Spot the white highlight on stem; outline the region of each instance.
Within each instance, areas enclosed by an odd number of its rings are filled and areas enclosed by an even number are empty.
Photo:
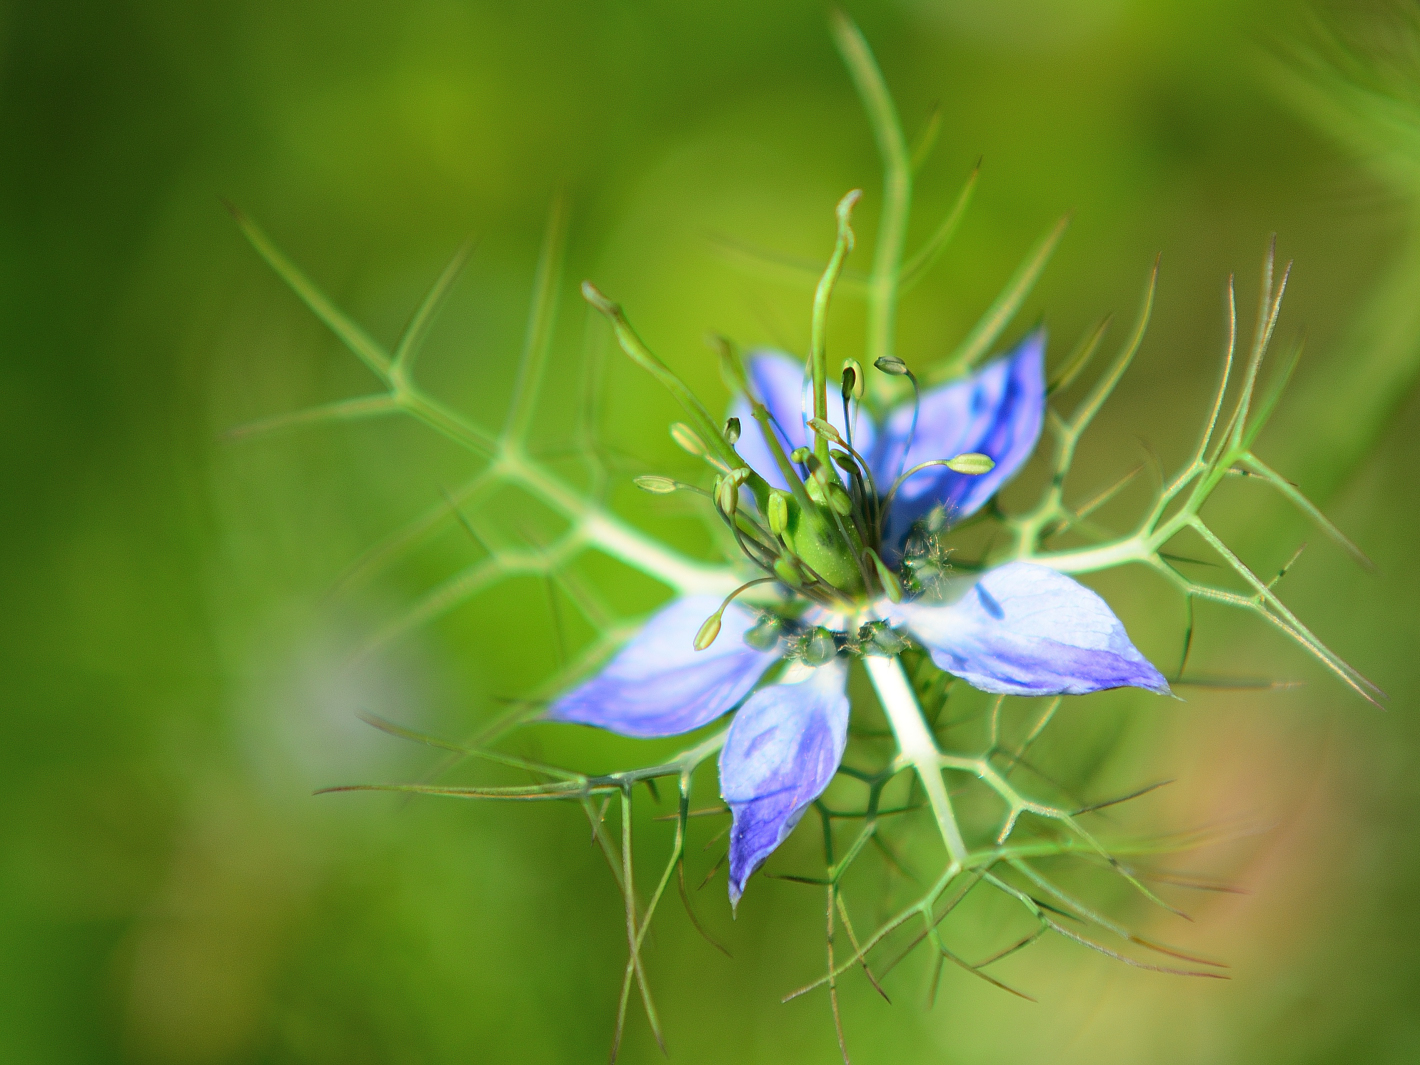
[[[951,861],[959,867],[965,864],[968,852],[953,812],[943,776],[941,754],[923,716],[915,694],[898,657],[864,656],[862,660],[897,741],[901,759],[912,767],[922,782]]]

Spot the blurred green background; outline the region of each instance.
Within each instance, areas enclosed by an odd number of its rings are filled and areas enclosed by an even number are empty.
[[[416,777],[433,759],[356,721],[368,709],[453,737],[468,735],[555,665],[543,587],[513,583],[351,669],[349,650],[472,554],[454,534],[354,597],[328,596],[351,561],[468,474],[470,461],[417,426],[391,421],[224,443],[232,425],[368,389],[362,370],[259,262],[217,200],[237,202],[376,336],[388,343],[464,236],[478,248],[420,367],[432,392],[486,420],[507,400],[547,204],[565,188],[574,214],[545,432],[564,439],[582,347],[605,348],[571,282],[593,276],[715,406],[723,396],[703,332],[799,348],[807,337],[807,292],[745,272],[716,252],[716,237],[822,258],[837,196],[863,185],[862,235],[870,241],[878,186],[871,138],[816,2],[321,2],[54,2],[0,5],[0,291],[4,664],[0,784],[0,1060],[8,1062],[567,1062],[605,1058],[624,953],[620,901],[578,810],[309,794],[323,784]],[[1382,8],[1341,6],[1326,21],[1378,59],[1350,72],[1369,92],[1322,86],[1290,42],[1319,40],[1306,6],[1262,0],[903,0],[847,4],[878,52],[910,133],[942,106],[942,143],[920,178],[915,234],[927,233],[979,156],[986,162],[976,203],[951,252],[905,307],[899,352],[921,362],[948,351],[1055,217],[1075,212],[1068,238],[1012,335],[1043,314],[1057,358],[1102,312],[1132,313],[1154,253],[1164,259],[1155,328],[1079,464],[1081,492],[1105,483],[1153,446],[1172,463],[1195,431],[1223,341],[1223,279],[1236,270],[1246,308],[1269,232],[1298,263],[1281,330],[1308,343],[1294,392],[1260,452],[1312,495],[1377,561],[1370,575],[1247,485],[1218,500],[1219,525],[1263,573],[1313,541],[1281,588],[1300,616],[1391,695],[1385,712],[1365,705],[1259,626],[1201,610],[1196,668],[1307,681],[1278,693],[1185,691],[1188,701],[1071,712],[1048,737],[1060,761],[1086,761],[1113,784],[1176,778],[1145,811],[1159,829],[1248,817],[1267,831],[1178,861],[1248,892],[1188,897],[1194,925],[1141,913],[1149,931],[1232,963],[1230,982],[1143,974],[1061,943],[1016,958],[1008,975],[1040,1000],[1022,1003],[951,970],[931,1011],[920,966],[895,973],[889,1007],[859,978],[844,986],[844,1020],[855,1062],[1412,1062],[1420,1059],[1420,801],[1414,491],[1420,410],[1411,392],[1417,350],[1420,91],[1406,73],[1407,29]],[[825,999],[778,1000],[822,966],[821,896],[759,877],[732,924],[720,878],[695,898],[733,961],[699,939],[672,898],[646,955],[674,1061],[831,1062],[838,1055]],[[608,433],[635,470],[686,471],[664,431],[671,405],[615,358],[606,365]],[[1176,656],[1183,612],[1166,588],[1133,574],[1098,582],[1157,661]],[[584,767],[627,763],[644,751],[575,730],[532,730],[521,748]],[[694,520],[617,492],[618,506],[697,552],[707,545]],[[660,1057],[633,1006],[623,1060]],[[653,606],[654,589],[628,581],[615,592],[628,612]],[[860,323],[849,308],[835,333],[848,345]],[[669,828],[647,818],[636,829],[659,845]]]

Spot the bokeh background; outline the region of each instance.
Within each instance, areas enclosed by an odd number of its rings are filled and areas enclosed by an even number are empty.
[[[350,562],[469,473],[471,461],[417,426],[385,421],[229,443],[234,424],[368,389],[360,368],[260,263],[218,202],[237,202],[377,337],[388,343],[464,236],[478,247],[420,366],[432,392],[486,420],[507,400],[546,209],[560,188],[573,209],[566,288],[542,434],[564,440],[582,352],[606,350],[572,283],[590,276],[630,308],[643,334],[715,404],[723,396],[703,332],[798,348],[807,337],[807,292],[726,259],[724,238],[822,259],[837,197],[862,185],[861,235],[871,241],[878,183],[872,141],[816,2],[327,2],[51,2],[0,5],[0,497],[3,501],[0,804],[0,1060],[11,1062],[563,1062],[605,1058],[624,948],[619,897],[576,809],[310,794],[322,784],[415,778],[434,759],[357,721],[369,709],[455,738],[470,734],[556,665],[543,586],[512,583],[351,668],[349,651],[471,556],[454,533],[352,597],[329,594]],[[1304,619],[1390,694],[1387,710],[1366,705],[1258,624],[1200,610],[1196,668],[1305,683],[1279,691],[1184,691],[1186,702],[1082,701],[1047,736],[1054,757],[1092,791],[1172,778],[1141,815],[1160,830],[1246,819],[1258,832],[1176,861],[1247,892],[1180,896],[1194,923],[1138,912],[1143,929],[1232,963],[1229,982],[1142,973],[1059,943],[1013,960],[1008,977],[1040,1000],[1024,1003],[950,970],[931,1010],[920,965],[894,974],[889,1007],[860,979],[844,985],[844,1020],[855,1062],[1408,1062],[1420,1059],[1420,798],[1414,494],[1420,413],[1411,388],[1420,358],[1420,96],[1410,4],[1313,7],[1267,0],[849,0],[895,91],[910,134],[940,105],[942,141],[920,177],[914,234],[927,233],[979,156],[986,162],[975,205],[948,256],[905,306],[900,353],[922,363],[949,350],[1052,221],[1073,210],[1072,229],[1012,335],[1043,315],[1057,358],[1102,312],[1132,313],[1154,254],[1164,255],[1156,323],[1080,463],[1081,492],[1104,483],[1153,448],[1175,462],[1197,424],[1223,341],[1223,279],[1235,270],[1246,309],[1269,232],[1297,263],[1281,333],[1308,341],[1293,393],[1261,448],[1375,558],[1369,574],[1248,484],[1219,498],[1218,525],[1263,573],[1312,542],[1280,588]],[[670,901],[646,956],[674,1061],[826,1062],[838,1055],[826,999],[778,1000],[822,966],[821,896],[760,877],[733,923],[718,879],[695,902],[734,959],[712,950]],[[608,435],[633,470],[690,471],[664,434],[670,403],[613,358],[604,373]],[[1183,610],[1167,589],[1135,574],[1097,581],[1160,662],[1177,655]],[[516,748],[587,767],[629,763],[645,752],[579,731],[531,730]],[[618,507],[696,552],[709,545],[691,516],[617,493]],[[610,593],[632,614],[656,603],[651,585],[624,579]],[[633,1006],[623,1060],[660,1057]],[[850,348],[861,322],[845,305],[834,335]],[[669,830],[638,820],[653,855]],[[696,850],[693,880],[714,861]]]

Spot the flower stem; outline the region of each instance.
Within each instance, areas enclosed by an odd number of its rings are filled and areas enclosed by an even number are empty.
[[[862,660],[873,684],[897,742],[902,759],[913,767],[923,784],[951,861],[960,867],[967,860],[968,852],[955,817],[942,774],[941,754],[922,714],[914,692],[898,657],[865,656]]]

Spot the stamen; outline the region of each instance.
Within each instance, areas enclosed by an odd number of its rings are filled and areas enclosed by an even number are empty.
[[[706,443],[692,427],[682,422],[673,422],[670,427],[670,434],[674,442],[689,454],[702,459],[724,472],[728,472],[730,467],[716,455],[712,454]]]
[[[906,459],[911,450],[920,413],[920,387],[917,379],[903,360],[895,356],[884,356],[875,361],[875,365],[880,371],[895,376],[906,376],[911,384],[914,394],[913,415],[899,464],[899,479],[901,478]]]
[[[901,603],[903,596],[903,590],[899,579],[887,566],[876,552],[870,548],[865,551],[865,555],[870,558],[879,582],[883,589],[884,593],[892,603]]]
[[[776,580],[772,577],[764,577],[747,582],[730,593],[722,603],[721,607],[704,622],[698,632],[693,644],[695,651],[702,651],[711,646],[718,636],[722,626],[722,616],[724,611],[736,597],[751,587]]]
[[[936,459],[923,462],[901,474],[893,484],[883,504],[883,512],[888,513],[899,489],[906,480],[917,473],[930,467],[945,466],[955,472],[973,476],[985,474],[994,468],[995,463],[989,456],[979,453],[965,453],[949,459]]]
[[[657,475],[644,475],[634,478],[635,485],[643,490],[653,494],[673,494],[681,485],[673,479]]]
[[[831,440],[845,447],[857,465],[856,471],[851,465],[845,465],[841,460],[837,463],[856,478],[860,475],[866,479],[867,486],[875,497],[876,488],[871,471],[871,467],[864,457],[853,448],[850,441],[845,440],[830,423],[811,418],[808,424],[818,432],[820,432]]]
[[[860,405],[864,392],[864,384],[862,370],[856,360],[850,358],[844,360],[842,371],[841,396],[843,405],[845,432],[848,444],[851,449],[854,423],[854,412],[849,401],[857,400]]]

